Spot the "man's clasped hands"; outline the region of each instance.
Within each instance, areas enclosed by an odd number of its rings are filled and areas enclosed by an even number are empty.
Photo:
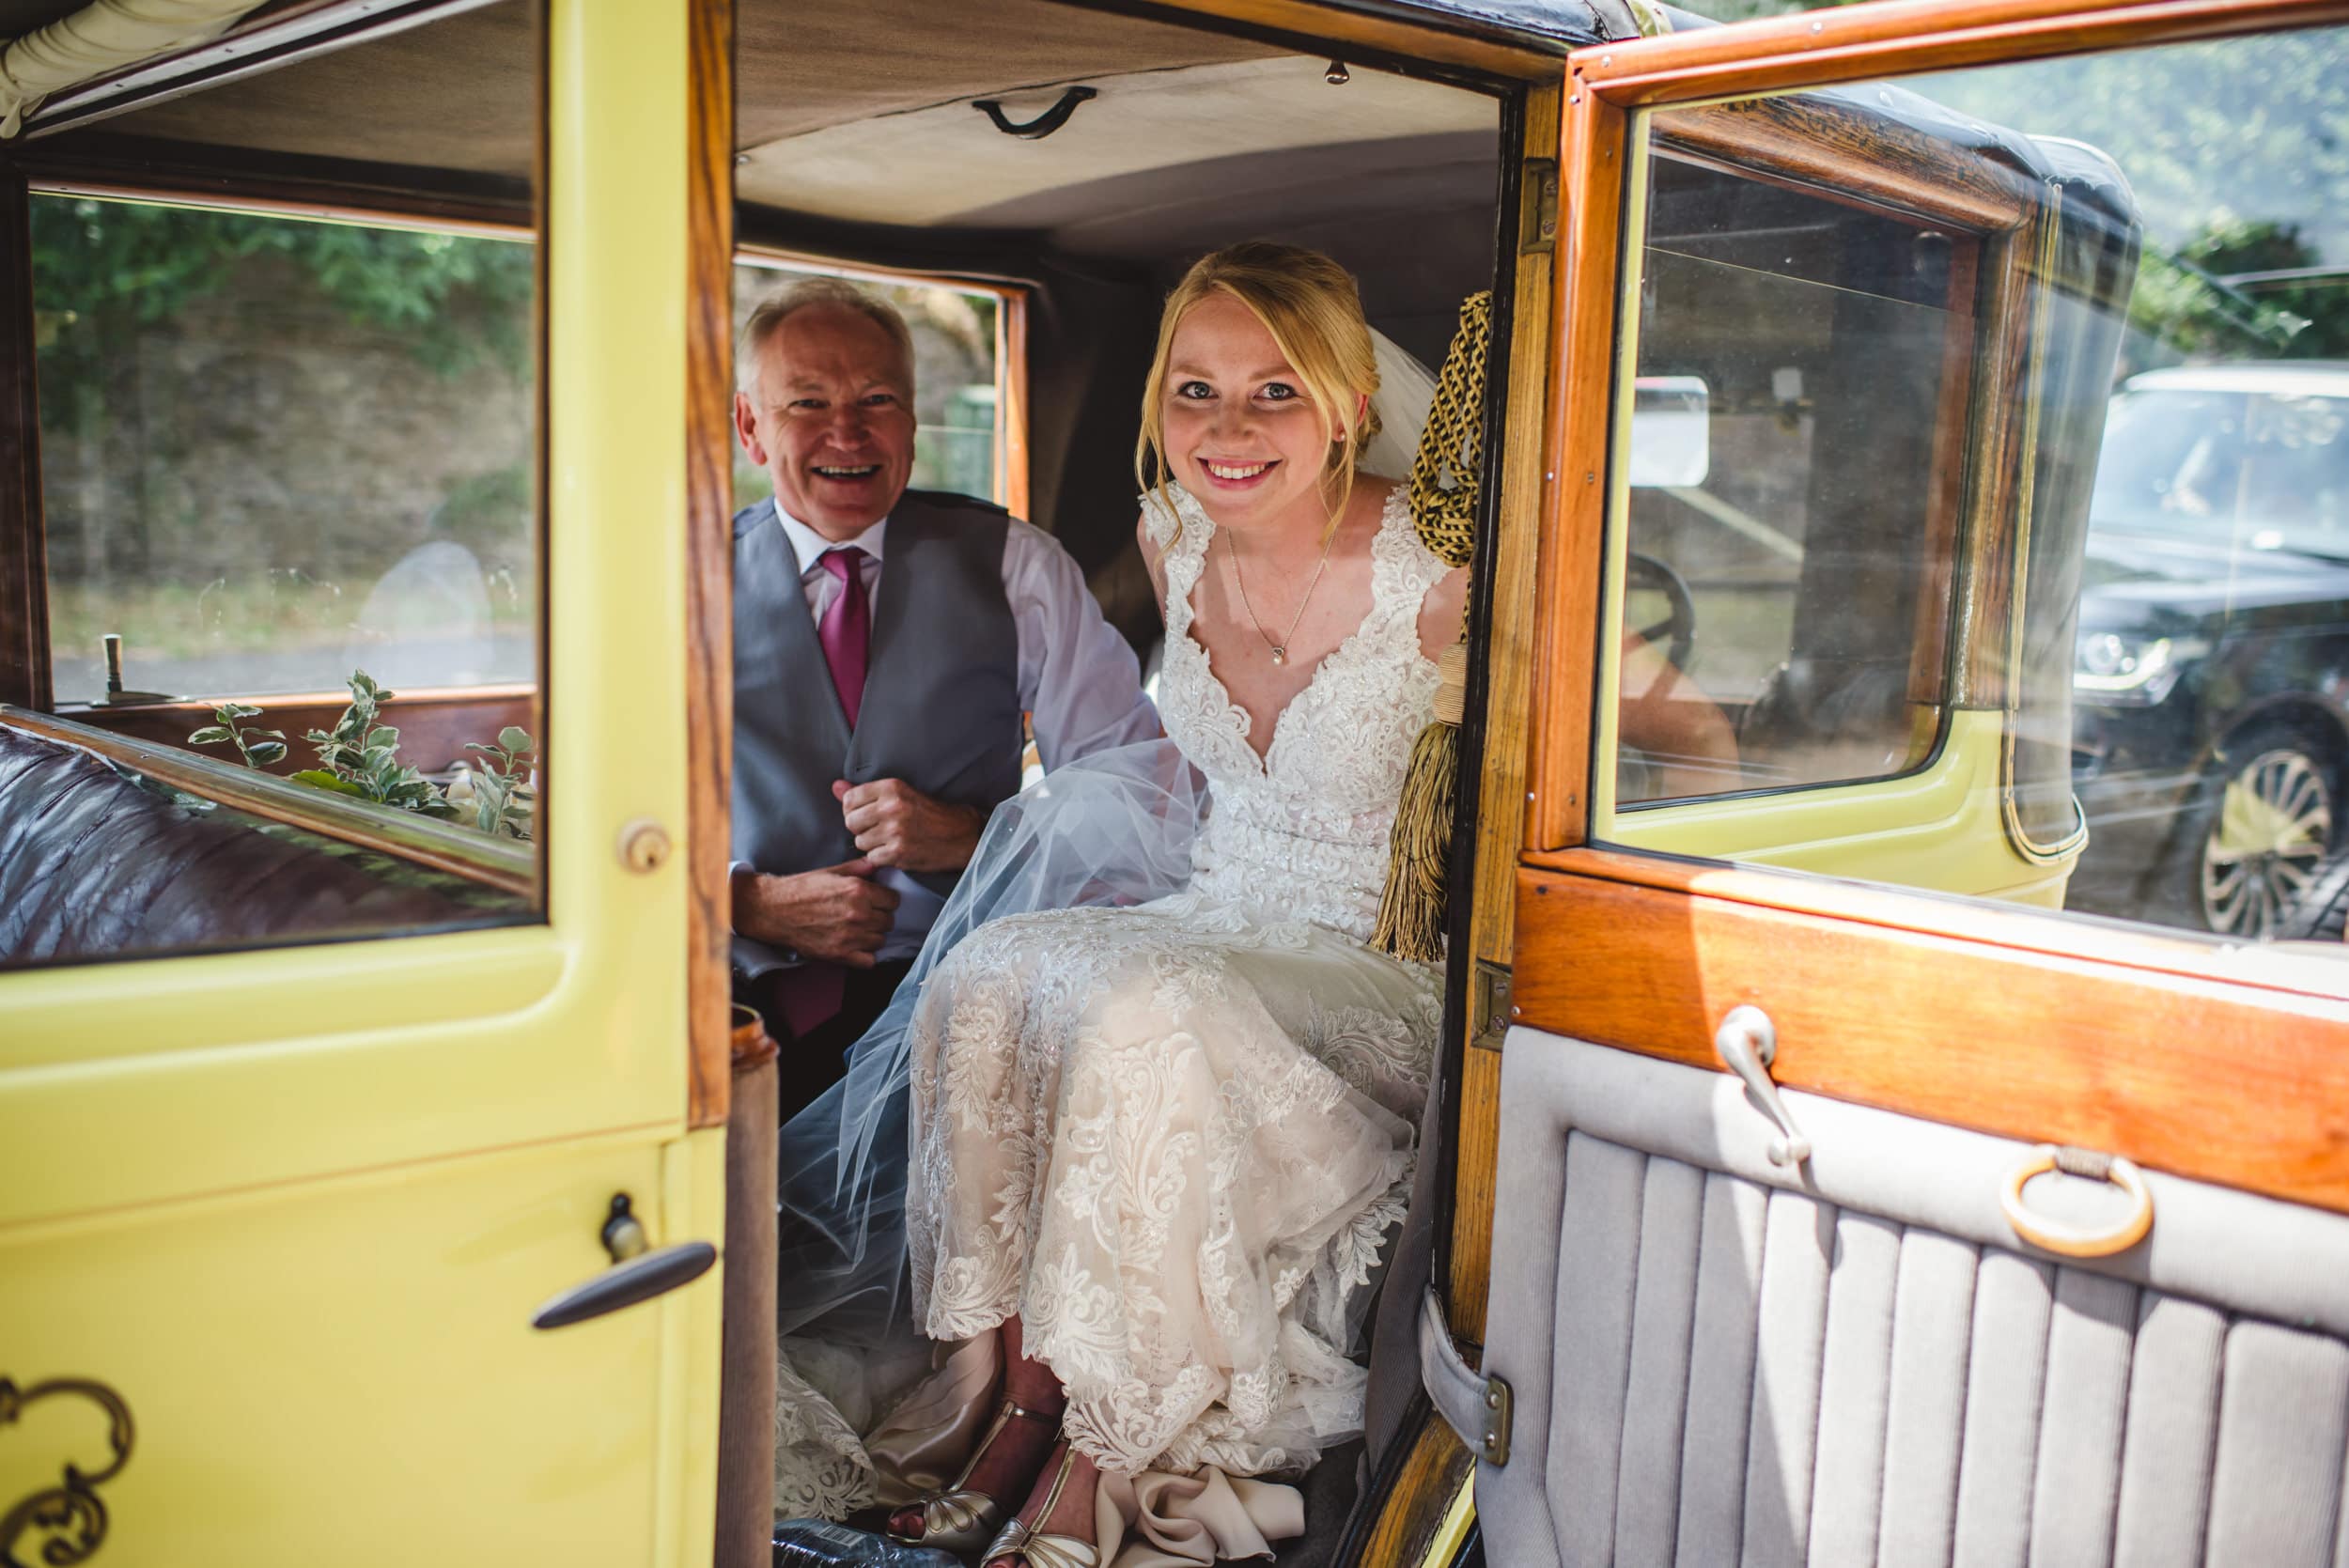
[[[894,778],[856,784],[837,779],[831,787],[860,853],[857,858],[801,874],[766,874],[742,866],[735,874],[734,902],[735,928],[739,934],[803,956],[853,968],[871,968],[901,897],[897,892],[872,879],[878,868],[893,867],[909,872],[958,872],[970,862],[987,820],[987,812],[941,802]]]

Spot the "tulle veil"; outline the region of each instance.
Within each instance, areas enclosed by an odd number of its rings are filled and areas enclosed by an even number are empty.
[[[1130,906],[1176,893],[1190,880],[1192,844],[1211,804],[1206,782],[1170,740],[1159,739],[1066,763],[995,810],[968,870],[950,896],[908,976],[880,1017],[849,1050],[846,1076],[782,1128],[779,1143],[779,1333],[853,1352],[902,1344],[911,1333],[904,1218],[908,1141],[909,1026],[927,978],[958,941],[989,920],[1024,911],[1088,906]],[[1382,428],[1358,459],[1361,473],[1407,479],[1437,384],[1425,365],[1382,334],[1373,333],[1381,383],[1374,398]]]

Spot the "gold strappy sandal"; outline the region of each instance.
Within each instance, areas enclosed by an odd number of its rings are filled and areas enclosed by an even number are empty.
[[[988,1540],[1003,1525],[1004,1503],[966,1484],[1005,1422],[1015,1418],[1048,1422],[1057,1431],[1060,1413],[1031,1410],[1005,1397],[955,1482],[945,1490],[926,1495],[919,1504],[924,1521],[921,1534],[906,1534],[891,1529],[885,1533],[902,1544],[932,1546],[965,1555]]]
[[[983,1565],[1006,1557],[1023,1558],[1030,1568],[1097,1568],[1100,1560],[1097,1545],[1066,1535],[1043,1532],[1016,1516],[997,1534],[978,1559]],[[1065,1449],[1037,1517],[1050,1519],[1079,1455],[1071,1445]]]

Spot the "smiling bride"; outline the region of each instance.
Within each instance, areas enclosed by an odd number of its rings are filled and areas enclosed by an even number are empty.
[[[1295,1473],[1361,1426],[1364,1373],[1346,1358],[1385,1232],[1400,1218],[1439,1027],[1439,973],[1368,947],[1387,867],[1390,831],[1413,743],[1433,711],[1438,653],[1458,637],[1465,584],[1421,543],[1397,488],[1357,474],[1379,372],[1353,279],[1324,256],[1289,246],[1246,242],[1200,260],[1168,299],[1143,408],[1142,540],[1165,608],[1167,648],[1159,703],[1170,738],[1206,782],[1207,800],[1181,892],[1131,908],[1078,908],[1016,915],[979,926],[934,969],[910,1013],[910,1167],[904,1205],[915,1327],[939,1343],[998,1338],[1002,1394],[962,1474],[891,1516],[893,1534],[1045,1568],[1100,1561],[1097,1489],[1127,1490],[1137,1472]]]

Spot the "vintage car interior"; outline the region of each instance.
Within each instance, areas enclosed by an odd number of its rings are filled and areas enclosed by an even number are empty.
[[[672,1483],[717,1476],[717,1533],[754,1561],[772,1514],[756,1344],[771,1349],[772,1234],[735,1233],[773,1147],[727,1054],[723,924],[728,329],[779,268],[957,294],[967,396],[994,495],[1059,537],[1138,650],[1159,631],[1133,535],[1135,406],[1164,289],[1206,249],[1253,235],[1316,245],[1356,272],[1372,323],[1433,366],[1472,293],[1492,291],[1481,500],[1447,932],[1445,1042],[1413,1199],[1368,1336],[1369,1433],[1316,1467],[1284,1564],[1837,1559],[1971,1547],[2051,1560],[2335,1560],[2348,1546],[2349,1017],[2330,958],[2055,919],[2089,834],[2071,789],[2075,615],[2096,449],[2168,194],[2133,179],[2130,151],[1979,112],[1962,66],[2074,48],[2046,0],[1999,0],[1995,48],[1926,8],[1863,8],[1731,29],[1615,0],[1367,3],[694,0],[673,8],[559,0],[279,1],[177,55],[52,96],[0,162],[0,1113],[29,1131],[0,1167],[0,1270],[52,1281],[26,1343],[125,1393],[160,1454],[119,1484],[196,1491],[163,1462],[225,1408],[258,1483],[211,1479],[183,1529],[296,1561],[307,1531],[394,1534],[424,1487],[512,1560],[697,1560],[708,1547]],[[345,667],[397,649],[350,607],[395,575],[441,594],[455,562],[473,641],[375,705]],[[1647,700],[1700,702],[1727,718],[1735,757],[1644,754],[1620,737]],[[265,617],[310,629],[311,663],[199,662]],[[235,517],[269,520],[250,573],[168,551]],[[216,1353],[197,1366],[131,1305],[168,1293]],[[391,1481],[338,1498],[317,1453],[353,1439]],[[385,810],[463,764],[466,795],[439,815]],[[0,0],[0,39],[75,11],[74,0]],[[237,266],[180,274],[156,259],[201,229]],[[2114,8],[2091,7],[2095,48],[2139,42]],[[299,263],[337,310],[288,305]],[[374,536],[335,559],[302,541]]]
[[[736,8],[735,231],[741,261],[838,268],[877,282],[941,282],[994,292],[1010,352],[997,494],[1060,538],[1085,567],[1112,619],[1146,653],[1159,623],[1133,539],[1136,405],[1164,289],[1205,249],[1254,235],[1323,248],[1358,273],[1372,322],[1432,367],[1442,361],[1468,296],[1490,288],[1508,298],[1520,222],[1540,222],[1556,194],[1521,189],[1522,90],[1513,82],[1406,59],[1299,49],[1295,39],[1021,0],[978,8],[904,0],[830,18],[786,0],[754,0]],[[535,9],[526,0],[449,8],[438,20],[55,131],[24,148],[34,210],[87,197],[294,217],[326,213],[351,226],[527,239],[536,224]],[[54,831],[59,769],[79,768],[162,820],[151,834],[193,838],[190,799],[209,792],[236,809],[206,814],[203,832],[264,834],[308,877],[363,877],[355,892],[303,898],[290,921],[274,899],[246,901],[239,921],[186,912],[173,925],[19,921],[7,960],[19,965],[403,930],[451,930],[537,918],[529,861],[428,821],[391,854],[349,844],[281,780],[305,754],[243,768],[188,740],[224,698],[246,698],[290,738],[333,722],[341,700],[325,691],[137,690],[158,682],[158,634],[127,625],[119,691],[97,691],[91,650],[41,646],[15,671],[7,742],[29,756],[0,778],[8,823],[35,840]],[[1308,1478],[1309,1537],[1284,1549],[1283,1561],[1323,1562],[1361,1547],[1379,1511],[1352,1508],[1363,1482],[1399,1466],[1425,1415],[1414,1412],[1413,1295],[1397,1290],[1378,1415],[1385,1454],[1343,1449]],[[464,742],[513,722],[552,739],[580,698],[511,679],[397,694],[382,706],[407,761],[434,773],[465,757]],[[101,844],[129,831],[119,803],[70,864],[16,857],[8,875],[54,904],[86,908],[126,887]],[[179,876],[160,862],[148,873],[215,908],[242,884]],[[422,837],[443,859],[424,887],[396,854]],[[66,447],[52,438],[52,509],[71,505]],[[1507,341],[1505,306],[1495,344],[1494,425]],[[559,750],[541,787],[560,795]],[[746,291],[774,274],[743,270]]]

